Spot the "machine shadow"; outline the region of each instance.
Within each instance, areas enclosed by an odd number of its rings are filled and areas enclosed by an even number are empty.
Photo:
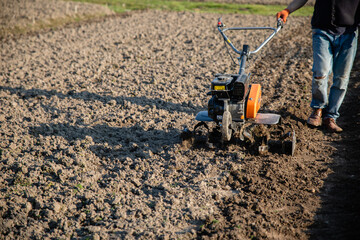
[[[180,130],[170,127],[163,130],[158,130],[153,128],[145,129],[138,124],[133,125],[129,127],[111,127],[105,122],[101,124],[89,126],[80,121],[75,121],[72,123],[68,122],[62,123],[44,123],[30,128],[29,133],[37,138],[40,136],[60,136],[67,140],[70,146],[77,144],[87,145],[83,142],[92,142],[86,146],[98,157],[118,161],[124,161],[127,157],[134,158],[146,158],[153,154],[162,154],[162,158],[167,156],[164,152],[164,148],[168,148],[179,142]],[[187,113],[191,113],[195,112],[196,107],[187,103],[179,104],[165,101],[161,99],[151,99],[144,97],[123,97],[125,96],[116,97],[87,92],[89,91],[78,92],[70,91],[65,94],[59,91],[54,90],[32,89],[16,88],[0,86],[0,91],[8,91],[12,94],[18,95],[20,99],[29,100],[35,98],[44,99],[56,96],[60,99],[72,98],[73,99],[80,99],[90,104],[95,100],[106,104],[110,101],[115,100],[117,104],[123,104],[127,101],[139,106],[156,105],[158,109],[163,109],[169,111],[182,111]],[[55,111],[60,112],[55,106],[42,105],[43,109],[55,115]],[[46,157],[55,159],[55,155],[65,150],[56,148]]]
[[[167,129],[167,131],[152,129],[148,130],[144,130],[141,126],[137,124],[133,126],[120,128],[116,127],[111,127],[105,124],[96,125],[94,126],[72,125],[65,123],[60,123],[56,124],[48,123],[37,126],[29,129],[30,134],[36,137],[59,136],[67,140],[69,146],[74,146],[78,148],[89,149],[99,158],[106,158],[112,161],[119,162],[126,161],[126,158],[147,158],[151,157],[151,154],[161,154],[166,158],[166,154],[163,150],[180,142],[179,134],[179,130],[175,129]],[[48,157],[55,159],[55,155],[60,152],[66,154],[66,150],[57,147]]]
[[[201,108],[200,106],[196,106],[190,103],[186,102],[180,103],[182,104],[164,101],[163,99],[158,98],[136,97],[128,97],[124,96],[114,97],[106,94],[102,95],[86,91],[78,92],[71,90],[65,94],[55,90],[33,89],[15,88],[0,86],[0,91],[10,91],[11,94],[16,94],[24,99],[34,98],[40,96],[48,98],[55,95],[61,99],[69,98],[76,99],[80,99],[86,101],[92,101],[96,100],[101,102],[105,104],[112,100],[115,100],[117,104],[124,104],[125,101],[127,101],[140,106],[147,106],[145,105],[155,106],[159,109],[184,112],[189,114],[198,112]]]

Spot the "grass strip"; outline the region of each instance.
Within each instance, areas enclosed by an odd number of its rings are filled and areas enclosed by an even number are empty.
[[[220,13],[224,14],[228,13],[247,14],[263,15],[268,16],[275,15],[279,11],[287,7],[284,5],[270,5],[248,4],[223,3],[213,2],[195,2],[189,1],[159,0],[72,0],[72,1],[93,3],[105,5],[109,7],[113,11],[120,13],[137,10],[144,10],[151,9],[173,11],[184,11],[199,12]],[[292,14],[294,16],[311,16],[313,12],[313,6],[305,6]]]
[[[42,30],[51,29],[55,30],[65,26],[69,24],[77,23],[87,21],[91,21],[95,19],[99,19],[103,18],[106,14],[99,14],[95,15],[85,15],[67,16],[62,18],[39,20],[34,23],[30,23],[26,25],[17,25],[9,27],[0,26],[0,40],[9,36],[17,36],[26,34],[30,33],[34,33],[38,32]]]
[[[194,2],[187,0],[108,0],[64,0],[67,1],[84,2],[104,5],[106,6],[115,12],[120,13],[124,13],[139,10],[146,10],[151,9],[155,10],[178,11],[203,12],[225,14],[229,13],[274,16],[279,11],[287,7],[283,5],[269,5],[247,4],[224,3],[212,2]],[[29,24],[25,26],[21,26],[17,25],[12,27],[0,27],[0,39],[10,36],[15,36],[25,34],[32,32],[37,32],[44,29],[56,29],[72,23],[81,22],[95,19],[102,16],[96,15],[85,15],[81,16],[67,16],[63,18],[38,21],[33,24]],[[313,12],[313,6],[305,6],[292,14],[292,16],[311,16]]]

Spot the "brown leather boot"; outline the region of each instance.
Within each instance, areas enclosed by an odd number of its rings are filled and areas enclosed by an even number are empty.
[[[307,122],[309,125],[317,127],[321,125],[322,121],[322,117],[321,119],[322,113],[322,109],[313,109],[313,111],[309,117],[307,121]]]
[[[337,133],[339,133],[343,131],[343,129],[338,126],[333,118],[324,118],[323,122],[323,126],[330,132]]]

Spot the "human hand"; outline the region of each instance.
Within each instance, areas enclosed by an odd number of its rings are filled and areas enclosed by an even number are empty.
[[[277,19],[281,18],[285,24],[288,16],[289,16],[290,12],[288,9],[285,9],[277,13]]]

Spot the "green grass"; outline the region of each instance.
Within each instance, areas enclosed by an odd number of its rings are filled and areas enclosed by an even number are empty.
[[[0,40],[10,35],[15,36],[21,35],[33,32],[38,32],[45,29],[51,29],[55,30],[59,28],[63,27],[68,24],[77,23],[85,21],[89,21],[91,20],[104,18],[105,14],[99,14],[97,15],[85,15],[71,16],[67,16],[60,18],[43,20],[39,20],[34,23],[28,23],[27,25],[23,26],[16,25],[12,27],[1,27],[0,25]]]
[[[65,0],[70,1],[94,3],[104,5],[108,7],[112,10],[118,13],[123,13],[132,11],[152,9],[156,10],[177,11],[205,12],[223,14],[229,13],[274,16],[279,11],[287,7],[283,5],[266,5],[244,4],[219,3],[213,2],[194,2],[187,0]],[[43,20],[38,21],[34,24],[29,23],[27,26],[0,27],[0,39],[13,35],[14,36],[25,34],[32,32],[38,32],[44,29],[55,29],[60,28],[68,24],[92,20],[104,16],[100,14],[99,16],[92,15],[74,16],[66,16],[62,18]],[[311,16],[313,12],[313,7],[309,6],[305,6],[292,14],[292,16]]]
[[[244,4],[225,3],[207,2],[195,2],[183,0],[184,1],[158,0],[73,0],[73,1],[94,3],[108,6],[112,10],[116,12],[120,13],[137,10],[145,10],[150,9],[174,11],[208,12],[213,13],[230,13],[247,14],[264,15],[268,16],[275,15],[279,11],[287,7],[283,5],[266,5]],[[297,16],[311,16],[313,12],[313,7],[309,6],[305,6],[292,14],[292,15]]]

